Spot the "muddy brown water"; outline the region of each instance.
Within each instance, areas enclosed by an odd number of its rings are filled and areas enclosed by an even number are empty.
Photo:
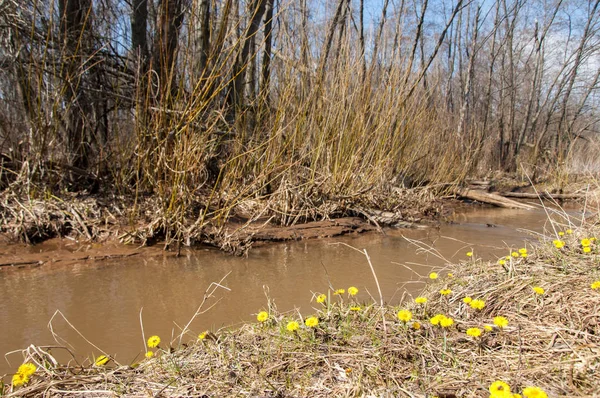
[[[58,267],[51,265],[0,273],[0,354],[23,349],[29,345],[68,346],[75,352],[77,360],[82,361],[100,354],[87,340],[125,365],[140,359],[144,351],[140,322],[140,310],[142,314],[145,336],[158,335],[167,342],[189,321],[200,303],[209,285],[228,275],[223,284],[230,290],[218,289],[205,307],[214,306],[191,323],[193,334],[183,340],[189,340],[200,332],[252,321],[257,312],[267,307],[266,290],[280,311],[298,311],[303,314],[312,314],[316,305],[310,300],[314,292],[326,292],[330,283],[336,288],[358,287],[360,301],[370,301],[369,291],[376,298],[377,291],[365,256],[341,243],[368,251],[380,282],[384,298],[387,302],[398,303],[404,291],[415,295],[423,287],[424,277],[434,268],[440,269],[448,262],[468,259],[464,254],[472,249],[478,257],[489,259],[506,254],[509,247],[515,248],[536,242],[539,234],[550,227],[545,212],[501,209],[479,209],[454,216],[454,223],[423,230],[386,230],[386,236],[376,233],[325,239],[273,244],[253,249],[247,258],[232,257],[214,250],[198,250],[186,252],[180,259],[170,256],[132,257],[96,262],[85,262]],[[23,359],[20,351],[0,358],[0,375],[12,373]],[[421,250],[406,238],[419,241],[435,249],[438,254]],[[68,360],[66,352],[61,349],[52,349],[58,358]],[[58,344],[49,329],[50,319]],[[575,225],[577,216],[574,210],[571,214]]]

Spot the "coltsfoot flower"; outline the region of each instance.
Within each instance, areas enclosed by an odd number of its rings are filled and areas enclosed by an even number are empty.
[[[535,294],[539,295],[543,295],[545,293],[545,289],[541,287],[537,286],[536,286],[532,288],[535,293]]]
[[[207,339],[206,338],[208,334],[208,331],[205,331],[203,332],[198,335],[198,339],[201,340]]]
[[[489,388],[490,394],[494,395],[497,394],[510,393],[510,386],[506,383],[502,381],[499,380],[492,383]]]
[[[152,336],[148,339],[147,344],[149,348],[156,348],[160,344],[161,340],[159,336],[153,335],[155,336]]]
[[[324,303],[326,301],[327,297],[325,294],[322,294],[318,295],[316,299],[317,303]]]
[[[345,289],[337,289],[334,293],[334,295],[340,295],[345,293]]]
[[[317,317],[312,316],[308,318],[305,321],[306,326],[313,328],[317,326],[319,323],[319,321]]]
[[[596,290],[600,290],[600,280],[598,280],[594,282],[591,285],[591,289]]]
[[[473,252],[471,251],[470,251],[466,253],[467,258],[468,257],[472,257],[473,256]]]
[[[466,334],[472,337],[478,337],[481,335],[482,331],[482,330],[476,327],[472,328],[470,328],[466,330]]]
[[[437,279],[438,278],[438,274],[436,272],[432,272],[429,274],[429,278],[433,280]]]
[[[534,386],[530,386],[523,389],[523,396],[527,398],[547,398],[548,396],[546,392],[540,388]]]
[[[559,249],[563,248],[565,246],[565,242],[561,240],[554,240],[553,243],[556,248]]]
[[[353,286],[352,286],[348,288],[348,293],[350,296],[354,296],[358,293],[359,289]]]
[[[464,298],[463,299],[462,301],[466,304],[470,304],[472,302],[472,298],[468,296]]]
[[[29,382],[29,376],[18,372],[17,373],[13,375],[12,380],[13,387],[18,387],[23,385]]]
[[[508,319],[502,316],[497,316],[493,318],[493,321],[496,326],[501,329],[505,328],[508,324]]]
[[[397,314],[398,319],[403,322],[405,323],[409,322],[412,318],[412,314],[411,311],[403,309],[404,310],[400,310]]]
[[[269,318],[269,314],[265,311],[262,311],[257,314],[257,320],[260,322],[264,322]]]
[[[585,238],[580,241],[582,247],[588,247],[592,244],[591,243],[590,239],[586,238]]]
[[[299,323],[295,321],[291,321],[287,324],[286,328],[288,331],[293,332],[299,329]]]
[[[428,299],[425,297],[420,296],[416,298],[415,299],[415,303],[419,304],[423,304],[427,303]]]
[[[20,365],[17,371],[19,373],[23,374],[27,376],[32,376],[30,375],[34,374],[37,369],[37,368],[34,364],[30,363],[25,363],[21,365]]]
[[[352,311],[356,311],[357,312],[362,310],[363,309],[359,306],[354,306],[350,307],[351,312]]]
[[[440,294],[444,296],[448,295],[452,293],[452,290],[450,289],[441,289],[439,292]]]
[[[154,352],[152,351],[148,351],[145,353],[145,357],[148,358],[148,359],[153,357],[154,356]]]
[[[438,314],[436,315],[430,319],[430,323],[433,325],[438,325],[444,328],[445,328],[449,327],[453,325],[454,321],[453,319],[442,314]]]
[[[481,310],[485,307],[485,300],[475,299],[471,301],[469,305],[474,309]]]
[[[444,328],[447,328],[453,325],[454,321],[451,317],[445,317],[444,315],[444,317],[440,319],[440,326]]]
[[[430,319],[430,323],[433,325],[439,325],[440,321],[444,315],[440,314],[438,314],[431,318]]]

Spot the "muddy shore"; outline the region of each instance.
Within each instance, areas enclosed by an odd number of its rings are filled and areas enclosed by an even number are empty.
[[[337,216],[317,221],[300,222],[290,225],[279,225],[266,217],[255,219],[236,215],[222,226],[207,224],[195,229],[187,238],[174,244],[164,237],[169,233],[161,229],[159,222],[151,217],[151,210],[155,204],[150,200],[137,212],[145,216],[131,221],[131,216],[126,210],[132,204],[127,199],[72,196],[70,200],[20,201],[15,198],[5,200],[0,209],[4,219],[0,226],[0,270],[47,265],[66,265],[84,261],[94,261],[135,256],[178,256],[182,250],[211,246],[235,255],[244,255],[253,247],[275,242],[332,237],[349,234],[370,233],[385,233],[385,228],[426,228],[444,221],[451,214],[473,206],[490,206],[471,200],[460,199],[455,195],[437,196],[419,193],[418,200],[412,200],[404,206],[384,211],[364,208],[354,208],[341,212]],[[531,194],[536,192],[533,188],[511,181],[496,185],[487,184],[482,187],[480,181],[470,186],[481,192],[500,189],[504,191]],[[573,195],[572,203],[584,187],[580,184],[572,183],[566,191]],[[197,223],[189,219],[190,231]],[[537,188],[539,192],[549,192],[554,190]],[[416,196],[407,190],[406,197]],[[516,198],[518,202],[532,199]]]

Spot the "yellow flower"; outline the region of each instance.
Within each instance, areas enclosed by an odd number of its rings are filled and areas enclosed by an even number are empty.
[[[453,325],[454,321],[452,318],[443,316],[445,317],[440,319],[440,326],[444,328],[449,327]]]
[[[489,332],[490,331],[494,330],[493,329],[491,325],[484,325],[484,330]]]
[[[29,382],[29,375],[26,375],[18,372],[12,376],[12,383],[14,387],[22,386],[23,385]]]
[[[154,356],[154,352],[152,351],[148,351],[145,353],[145,357],[148,358],[148,359],[153,357]]]
[[[104,355],[100,355],[100,356],[96,358],[95,363],[96,366],[102,366],[106,364],[109,360],[109,358],[108,357]]]
[[[363,309],[359,306],[353,306],[349,308],[351,309],[349,310],[354,311],[360,311]]]
[[[540,388],[538,387],[531,386],[523,389],[523,393],[524,397],[529,398],[546,398],[548,397],[547,393]]]
[[[501,394],[505,392],[509,392],[510,394],[510,386],[506,383],[502,381],[495,381],[490,385],[489,390],[492,395],[497,394]]]
[[[511,256],[517,258],[515,257],[519,257],[519,253],[514,251],[511,253]]]
[[[556,248],[560,249],[564,247],[565,245],[564,241],[558,240],[554,240],[553,243]]]
[[[545,293],[545,289],[541,287],[537,286],[536,286],[532,288],[535,293],[539,295],[543,295]]]
[[[290,321],[287,325],[286,328],[288,331],[293,332],[299,329],[299,325],[298,322],[294,321]]]
[[[198,335],[198,339],[200,340],[204,340],[206,337],[208,333],[208,331],[205,331],[203,332]]]
[[[412,319],[412,315],[411,311],[402,309],[404,310],[400,310],[397,314],[398,319],[403,322],[405,323],[411,320]]]
[[[415,321],[414,323],[413,321],[412,328],[415,330],[419,330],[421,328],[421,324],[420,323]]]
[[[20,373],[27,376],[32,376],[30,375],[34,374],[37,369],[37,368],[34,364],[30,363],[25,363],[21,365],[20,365],[16,373]]]
[[[591,252],[591,247],[583,247],[583,251],[584,253],[588,253]]]
[[[525,258],[529,255],[526,253],[525,253],[521,254],[522,259],[523,258]]]
[[[431,318],[430,319],[430,323],[433,325],[439,325],[441,319],[445,316],[441,314],[438,314]]]
[[[468,296],[464,298],[463,299],[462,301],[466,304],[470,304],[472,302],[472,298]]]
[[[440,294],[444,296],[448,295],[452,293],[452,290],[450,289],[441,289],[439,292]]]
[[[325,294],[321,294],[319,295],[318,295],[316,299],[317,303],[324,303],[327,297]]]
[[[334,295],[340,295],[345,293],[345,289],[337,289],[334,293]]]
[[[520,255],[526,254],[528,253],[526,248],[520,248],[518,251]]]
[[[497,316],[493,318],[493,321],[496,326],[502,329],[508,325],[508,319],[502,316]]]
[[[424,304],[429,300],[425,297],[420,296],[416,298],[415,299],[415,303],[420,304]]]
[[[453,278],[454,277],[453,273],[449,273],[446,275],[450,278]]]
[[[471,257],[473,256],[473,252],[471,251],[470,251],[466,253],[466,256]]]
[[[480,336],[482,332],[481,329],[474,327],[476,328],[470,328],[466,330],[466,334],[473,337],[478,337]]]
[[[594,237],[590,238],[591,243],[592,242],[594,242],[598,239],[595,237]]]
[[[314,328],[315,327],[318,325],[319,321],[317,317],[312,316],[308,318],[305,321],[306,326]]]
[[[521,398],[523,397],[519,394],[515,394],[517,393],[511,395],[513,396],[509,398]]]
[[[269,319],[269,315],[266,311],[262,311],[258,313],[256,319],[260,322],[264,322]]]
[[[147,344],[149,348],[157,348],[161,341],[160,337],[155,335],[153,336],[152,336],[148,339]]]
[[[355,296],[358,292],[359,291],[356,287],[352,286],[348,288],[348,294],[351,296]]]
[[[563,236],[566,234],[562,231],[559,231],[558,234],[559,236]]]
[[[600,288],[600,280],[598,280],[596,281],[591,284],[591,289],[595,290],[599,290]]]
[[[568,234],[572,234],[573,232],[573,230],[571,229],[567,229],[565,232]]]
[[[429,278],[433,280],[437,279],[438,278],[438,274],[435,272],[433,272],[429,274]]]
[[[581,243],[581,246],[585,247],[589,247],[591,243],[590,239],[586,238],[582,239],[580,243]]]
[[[499,392],[492,394],[489,395],[490,398],[515,398],[515,396],[509,391],[502,391],[504,392]]]
[[[485,301],[478,299],[474,299],[476,300],[472,300],[470,304],[471,308],[479,310],[482,310],[485,306]]]
[[[500,259],[498,262],[499,265],[505,265],[506,263],[505,259]]]
[[[505,260],[510,260],[511,258],[510,254],[509,256],[508,254],[506,257],[505,255]]]

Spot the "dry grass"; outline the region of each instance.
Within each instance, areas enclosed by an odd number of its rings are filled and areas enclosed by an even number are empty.
[[[431,281],[421,294],[429,299],[425,306],[408,299],[401,308],[376,305],[374,299],[357,312],[350,308],[356,305],[354,297],[329,293],[325,304],[314,303],[314,313],[320,321],[316,328],[305,327],[300,314],[293,312],[282,313],[269,303],[269,319],[263,323],[249,323],[235,329],[223,329],[209,333],[206,338],[178,347],[159,346],[156,357],[131,366],[116,365],[113,361],[102,367],[85,365],[60,366],[42,349],[31,347],[25,351],[25,360],[38,364],[38,370],[28,385],[18,388],[5,387],[7,396],[152,396],[173,397],[244,396],[339,396],[488,397],[488,386],[497,379],[508,383],[513,391],[519,393],[527,386],[539,386],[551,396],[595,396],[600,389],[600,289],[594,291],[590,284],[600,279],[600,243],[591,242],[592,253],[583,253],[580,239],[600,236],[600,220],[596,217],[591,224],[564,235],[565,247],[557,250],[549,237],[530,249],[527,257],[513,257],[504,264],[482,261],[474,257],[441,271],[439,279]],[[446,329],[431,324],[429,320],[436,313],[454,318],[454,324]],[[486,306],[476,311],[462,301],[465,296],[483,299]],[[411,310],[414,318],[405,325],[396,315],[400,308]],[[467,328],[494,326],[477,338],[467,336]],[[505,316],[509,323],[503,330],[493,325],[494,316]],[[297,332],[289,332],[285,327],[292,319],[302,324]],[[532,287],[544,287],[545,294],[536,296]],[[440,296],[439,289],[452,289],[449,296]],[[414,321],[422,325],[414,329]]]

